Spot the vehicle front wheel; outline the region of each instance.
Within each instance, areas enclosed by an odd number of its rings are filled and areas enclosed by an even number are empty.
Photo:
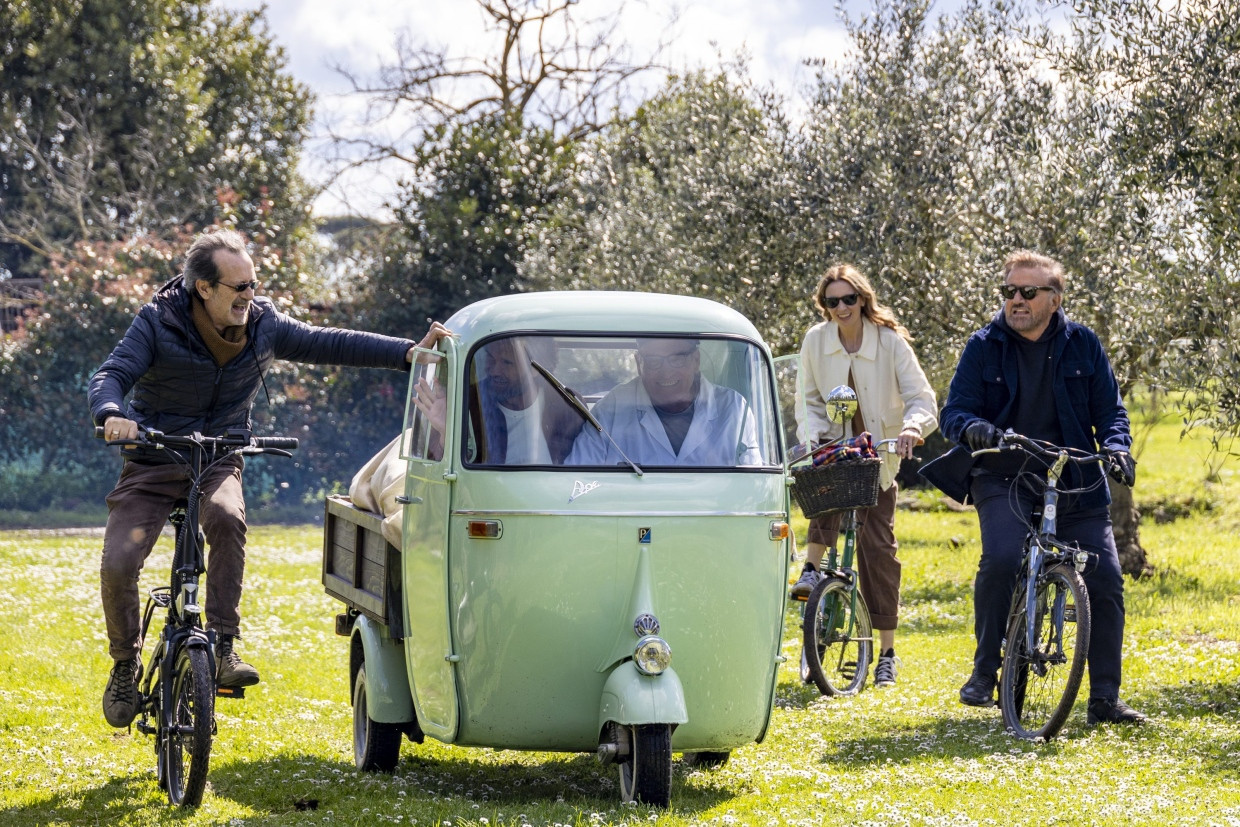
[[[392,772],[398,763],[402,732],[399,725],[373,721],[369,715],[366,688],[366,669],[363,663],[356,677],[353,692],[353,739],[355,764],[358,769],[369,772]]]
[[[619,765],[621,796],[625,803],[636,802],[665,808],[669,806],[672,772],[671,726],[667,724],[648,724],[619,727],[622,735],[627,737],[629,744],[628,756]]]

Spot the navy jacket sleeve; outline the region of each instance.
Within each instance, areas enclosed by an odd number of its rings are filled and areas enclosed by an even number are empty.
[[[88,400],[93,422],[101,426],[108,417],[124,415],[125,397],[150,366],[155,356],[155,333],[154,328],[156,312],[153,305],[147,305],[142,308],[117,346],[92,376],[88,388]]]
[[[279,325],[274,342],[275,358],[304,363],[397,369],[408,369],[406,354],[415,341],[360,331],[312,326],[278,313]]]
[[[983,339],[976,332],[967,342],[950,384],[946,402],[940,414],[940,429],[945,437],[957,443],[961,443],[964,432],[968,425],[979,418],[985,418],[984,407],[985,401],[982,363]]]

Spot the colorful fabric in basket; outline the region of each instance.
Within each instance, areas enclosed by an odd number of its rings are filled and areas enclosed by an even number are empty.
[[[817,466],[842,461],[875,458],[880,456],[873,445],[871,434],[867,432],[863,432],[857,436],[828,444],[816,449],[812,455],[812,465]]]

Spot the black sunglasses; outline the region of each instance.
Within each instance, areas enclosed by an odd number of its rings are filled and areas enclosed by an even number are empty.
[[[217,282],[217,284],[224,287],[228,287],[239,293],[245,292],[247,290],[252,289],[257,290],[259,284],[259,280],[252,280],[240,284],[234,285],[221,282]]]
[[[829,297],[825,298],[824,303],[828,309],[835,309],[842,302],[847,306],[851,307],[856,305],[860,297],[856,292],[842,296],[836,297]]]
[[[1040,291],[1054,291],[1055,288],[1048,286],[1034,286],[1030,285],[1017,287],[1013,285],[1005,284],[998,288],[1004,300],[1012,300],[1018,292],[1025,300],[1030,301],[1034,299]]]

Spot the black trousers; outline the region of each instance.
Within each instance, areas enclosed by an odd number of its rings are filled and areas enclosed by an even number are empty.
[[[1022,485],[1013,490],[1012,478],[984,474],[973,477],[971,495],[980,520],[982,552],[974,587],[975,635],[977,643],[973,669],[980,674],[995,674],[1001,666],[1001,646],[1023,555],[1023,543],[1032,512],[1042,497]],[[1122,672],[1121,657],[1125,617],[1122,577],[1108,509],[1068,510],[1061,499],[1056,536],[1095,554],[1097,559],[1084,573],[1091,609],[1091,633],[1087,664],[1091,698],[1118,698]]]

